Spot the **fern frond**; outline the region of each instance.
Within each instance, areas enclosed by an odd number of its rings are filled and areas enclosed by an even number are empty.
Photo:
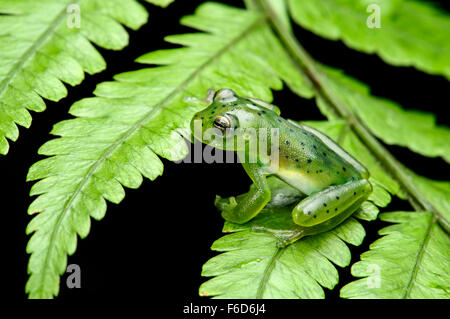
[[[425,212],[391,212],[381,214],[379,219],[396,224],[382,229],[379,233],[384,236],[376,241],[370,246],[370,250],[361,255],[361,260],[352,266],[352,274],[357,277],[364,277],[343,287],[341,291],[341,296],[347,298],[376,298],[405,299],[450,298],[450,249],[450,239],[438,225],[432,214]]]
[[[341,39],[345,44],[351,48],[368,53],[377,53],[385,62],[399,66],[412,66],[429,73],[443,75],[450,79],[450,18],[434,6],[418,1],[380,1],[326,0],[321,1],[309,0],[289,0],[290,11],[293,18],[299,25],[324,37],[335,40]],[[380,9],[380,28],[369,28],[365,22],[374,11],[367,12],[368,4],[376,4]],[[413,21],[420,21],[420,23],[410,23]]]
[[[425,156],[433,157],[440,156],[445,160],[450,163],[450,128],[445,126],[436,126],[434,114],[403,109],[394,102],[371,95],[369,88],[365,85],[346,75],[341,71],[322,66],[324,74],[325,85],[337,95],[346,106],[364,122],[370,130],[374,134],[388,144],[393,144],[406,147],[415,152]]]
[[[424,195],[428,200],[431,206],[425,207],[433,212],[439,212],[434,214],[438,219],[441,224],[446,230],[450,230],[450,181],[440,181],[432,180],[416,174],[410,171],[411,184],[412,182]]]
[[[405,110],[390,101],[371,96],[367,87],[338,71],[322,66],[321,68],[323,84],[346,106],[348,110],[360,120],[377,136],[385,142],[405,146],[423,155],[434,156],[441,155],[446,161],[450,161],[450,148],[447,142],[450,138],[450,128],[442,126],[436,126],[432,114]],[[397,174],[401,174],[403,187],[409,191],[409,196],[400,189],[387,187],[393,182],[392,186],[399,185],[399,175],[388,174],[385,167],[376,164],[370,171],[373,177],[383,180],[383,184],[386,189],[404,199],[408,196],[417,197],[424,209],[434,213],[443,228],[450,230],[450,203],[448,199],[450,195],[450,183],[445,181],[440,182],[421,177],[403,166],[399,166]],[[317,104],[323,113],[329,118],[338,118],[331,112],[332,108],[329,103],[317,96]],[[352,153],[355,157],[367,147],[363,147],[356,153]],[[372,157],[373,161],[377,162],[384,159]],[[348,135],[356,137],[353,132]],[[367,167],[372,167],[367,162]]]
[[[1,0],[0,5],[0,41],[1,45],[0,58],[0,154],[6,154],[10,148],[7,139],[16,141],[19,133],[17,124],[28,128],[31,124],[31,116],[29,110],[39,112],[45,109],[43,98],[53,101],[57,101],[68,94],[63,82],[73,86],[78,84],[84,79],[84,72],[91,74],[99,72],[105,68],[105,61],[91,43],[107,49],[119,50],[128,44],[128,34],[122,24],[132,29],[137,29],[147,21],[148,14],[144,8],[134,0],[113,0],[109,1],[91,0],[45,0],[41,1],[21,0]],[[79,26],[75,23],[79,12]]]
[[[185,96],[203,96],[209,87],[232,87],[239,94],[272,100],[271,89],[281,89],[283,80],[298,94],[309,97],[313,94],[310,83],[295,72],[287,55],[259,14],[212,3],[207,3],[200,6],[194,15],[183,18],[182,24],[208,32],[169,36],[167,41],[185,46],[181,48],[152,52],[139,58],[138,62],[163,65],[117,75],[115,81],[99,84],[94,93],[97,97],[84,99],[74,104],[69,112],[77,118],[61,122],[54,126],[52,134],[61,136],[46,143],[39,150],[40,154],[51,156],[34,164],[29,171],[28,180],[40,180],[32,187],[31,195],[39,195],[29,207],[29,214],[39,213],[27,226],[27,233],[33,233],[26,250],[31,254],[28,269],[31,276],[25,288],[31,298],[48,298],[58,294],[59,276],[65,271],[67,256],[76,250],[77,234],[82,238],[88,235],[91,217],[101,220],[106,210],[106,200],[116,203],[121,201],[125,193],[123,187],[138,188],[142,181],[142,176],[153,179],[162,174],[163,166],[158,156],[174,161],[182,159],[187,153],[187,147],[182,137],[174,131],[188,126],[190,120],[199,107],[182,103]]]
[[[226,222],[224,228],[224,232],[236,232],[217,239],[210,249],[221,252],[203,265],[202,276],[213,277],[201,285],[199,293],[203,296],[212,296],[216,298],[242,298],[246,299],[263,298],[324,298],[323,286],[331,290],[338,282],[338,272],[332,263],[342,267],[349,265],[351,258],[350,250],[345,243],[360,245],[365,235],[364,228],[355,219],[351,218],[332,231],[318,235],[304,238],[284,248],[277,248],[278,239],[270,234],[253,232],[252,227],[256,225],[274,228],[280,227],[284,230],[297,227],[292,221],[291,213],[292,206],[266,208],[252,221],[243,225],[236,225]]]
[[[162,7],[166,7],[170,4],[176,0],[145,0],[145,1]]]

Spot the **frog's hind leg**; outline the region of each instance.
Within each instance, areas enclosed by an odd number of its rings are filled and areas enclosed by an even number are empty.
[[[267,179],[268,184],[271,191],[271,200],[267,203],[266,207],[275,207],[286,206],[292,204],[298,203],[302,199],[306,197],[302,192],[288,184],[275,175],[271,175]]]
[[[340,224],[355,212],[368,197],[372,191],[372,186],[366,179],[356,181],[337,186],[332,186],[322,191],[308,197],[303,200],[294,208],[292,213],[294,222],[300,226],[297,229],[287,233],[274,235],[280,238],[279,247],[283,247],[288,245],[303,237],[317,234],[331,230]]]
[[[333,229],[339,225],[354,213],[367,198],[369,196],[364,196],[355,201],[354,203],[339,214],[324,222],[320,224],[314,226],[308,227],[300,226],[295,230],[281,234],[272,234],[280,239],[277,245],[279,247],[284,247],[306,236],[314,235],[328,231]]]
[[[321,191],[309,196],[303,200],[293,209],[292,213],[293,221],[300,226],[309,227],[322,224],[336,216],[340,215],[345,211],[352,208],[356,210],[363,201],[369,196],[372,191],[372,187],[369,181],[365,179],[353,181],[341,185],[331,186]]]

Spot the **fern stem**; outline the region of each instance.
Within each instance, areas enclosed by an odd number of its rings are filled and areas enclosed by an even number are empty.
[[[348,110],[344,103],[340,100],[338,96],[324,84],[323,77],[319,67],[290,31],[286,29],[276,13],[265,0],[254,0],[252,3],[258,6],[259,10],[265,13],[274,30],[280,38],[287,51],[291,56],[298,68],[308,75],[315,87],[317,95],[326,100],[331,107],[331,111],[347,122],[355,133],[366,145],[372,153],[391,175],[395,179],[399,182],[401,188],[405,193],[409,202],[414,209],[418,211],[426,210],[432,212],[439,223],[447,232],[450,232],[450,224],[438,210],[436,207],[431,204],[415,186],[405,167],[375,138],[358,117]]]
[[[254,0],[243,0],[244,3],[246,8],[250,9],[251,10],[257,10],[258,8],[258,4],[255,3]]]

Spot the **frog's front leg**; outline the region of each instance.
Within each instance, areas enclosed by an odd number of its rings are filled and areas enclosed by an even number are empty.
[[[254,183],[253,187],[251,187],[249,192],[244,195],[245,197],[240,198],[239,203],[232,199],[230,205],[225,206],[222,212],[222,215],[225,220],[235,223],[241,224],[247,222],[258,214],[271,199],[271,192],[266,179],[266,175],[262,172],[261,168],[258,164],[250,163],[242,163],[245,170]]]

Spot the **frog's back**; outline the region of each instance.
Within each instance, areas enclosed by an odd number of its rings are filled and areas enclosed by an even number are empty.
[[[279,152],[279,165],[276,175],[283,180],[308,195],[321,190],[332,185],[339,185],[351,180],[361,179],[361,171],[350,164],[346,158],[341,156],[343,151],[346,154],[342,149],[337,150],[335,142],[331,147],[329,138],[324,138],[322,134],[318,135],[315,130],[305,126],[297,125],[284,120],[280,123]]]

